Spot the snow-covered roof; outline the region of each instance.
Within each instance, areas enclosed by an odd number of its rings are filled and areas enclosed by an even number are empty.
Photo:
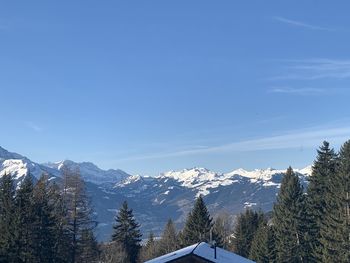
[[[215,253],[214,252],[214,248],[204,242],[200,242],[202,243],[195,244],[173,252],[151,260],[144,262],[147,263],[164,263],[172,261],[185,256],[193,254],[209,261],[217,263],[253,263],[254,261],[247,259],[233,253],[220,248],[216,248],[216,258],[214,257]]]

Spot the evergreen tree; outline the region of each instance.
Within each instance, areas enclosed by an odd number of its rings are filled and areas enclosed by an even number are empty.
[[[323,262],[328,262],[332,261],[337,262],[350,262],[350,229],[349,198],[350,164],[350,141],[347,141],[342,147],[340,151],[339,162],[339,171],[330,178],[327,183],[328,191],[326,198],[326,212],[320,227],[320,233],[321,237],[320,242],[322,246],[322,258]]]
[[[252,242],[249,258],[253,260],[258,263],[273,263],[277,262],[276,258],[275,243],[274,229],[271,225],[270,227],[264,219],[260,224],[259,226]]]
[[[116,223],[113,228],[114,228],[114,232],[112,236],[112,240],[122,247],[126,252],[130,263],[135,263],[137,260],[140,248],[141,234],[139,229],[139,225],[136,221],[134,217],[132,209],[129,209],[126,201],[125,200],[118,214],[115,219]]]
[[[326,215],[328,212],[329,207],[327,203],[331,200],[331,193],[330,184],[337,172],[338,168],[338,156],[330,146],[328,142],[324,142],[317,152],[317,157],[314,163],[312,175],[309,179],[309,183],[307,191],[306,208],[307,213],[305,217],[305,225],[304,229],[306,230],[304,238],[304,250],[303,254],[306,255],[309,262],[322,262],[324,259],[324,247],[322,239],[321,230],[322,228],[326,228]]]
[[[16,211],[15,213],[16,217],[15,221],[16,227],[14,235],[17,241],[16,244],[16,253],[18,262],[34,262],[33,239],[33,222],[35,222],[35,217],[33,203],[33,187],[32,177],[29,175],[27,175],[20,185],[15,197]]]
[[[60,188],[57,184],[53,182],[48,187],[48,193],[50,201],[50,204],[52,208],[52,214],[54,222],[54,234],[55,238],[54,248],[55,259],[52,261],[59,263],[71,262],[72,249],[71,246],[71,236],[69,230],[67,211],[63,198],[62,192]]]
[[[274,209],[274,216],[273,220],[274,224],[276,240],[276,249],[278,262],[302,262],[302,247],[301,249],[302,237],[299,226],[301,221],[300,216],[303,206],[303,189],[300,184],[298,176],[294,174],[293,169],[289,167],[282,181],[281,186]]]
[[[81,263],[94,263],[98,262],[99,256],[99,251],[98,244],[95,238],[93,231],[90,229],[86,229],[82,231],[82,234],[81,239],[79,243],[79,251],[78,256],[79,254],[79,258],[77,261]]]
[[[268,253],[269,263],[277,263],[278,261],[277,262],[276,244],[275,230],[273,226],[268,226],[267,239],[267,243]]]
[[[225,214],[221,214],[215,219],[213,229],[213,236],[216,242],[216,245],[227,250],[230,249],[231,242],[231,238],[230,236],[233,232],[232,221],[229,215],[224,213]]]
[[[234,238],[232,241],[233,249],[235,253],[244,257],[248,257],[251,249],[251,245],[254,238],[256,232],[260,224],[264,220],[264,216],[262,213],[254,211],[248,209],[244,211],[246,212],[240,214],[237,218],[234,230]]]
[[[212,219],[203,200],[202,196],[199,196],[196,201],[193,210],[189,214],[186,221],[185,226],[182,232],[182,238],[181,243],[183,247],[204,241],[205,242],[210,242],[210,234],[212,226],[213,226]]]
[[[258,228],[254,237],[252,241],[249,257],[251,259],[258,263],[268,263],[270,262],[269,257],[268,236],[269,228],[267,224],[267,222],[261,222],[259,228]]]
[[[71,170],[65,167],[63,171],[64,186],[62,195],[64,206],[65,206],[67,219],[66,220],[66,230],[70,238],[70,242],[71,252],[70,259],[71,263],[79,262],[79,251],[83,250],[79,246],[80,242],[82,238],[83,231],[89,230],[93,230],[96,226],[96,222],[92,219],[93,212],[90,201],[88,197],[86,192],[86,188],[85,184],[80,175],[79,169]]]
[[[10,174],[4,174],[0,181],[0,234],[0,262],[7,262],[11,263],[17,261],[16,248],[16,243],[15,236],[13,235],[16,231],[15,226],[16,226],[15,207],[15,200],[14,198],[15,194],[15,190],[13,180]]]
[[[172,220],[170,219],[169,219],[162,234],[161,238],[159,242],[159,254],[162,255],[175,251],[180,248],[179,247],[179,240],[177,235],[175,226]]]
[[[35,186],[33,192],[33,214],[35,218],[33,222],[33,230],[32,235],[33,251],[35,259],[34,262],[52,262],[56,257],[54,248],[55,244],[55,235],[56,231],[55,226],[56,226],[55,221],[53,214],[53,208],[50,202],[48,186],[48,179],[46,175],[43,175],[39,180]]]

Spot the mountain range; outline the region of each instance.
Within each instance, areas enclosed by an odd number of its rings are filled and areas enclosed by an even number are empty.
[[[105,170],[101,169],[91,162],[83,162],[79,163],[69,160],[40,164],[32,161],[26,157],[19,154],[10,152],[0,146],[0,177],[5,173],[10,173],[17,182],[22,180],[29,173],[38,179],[42,173],[46,173],[54,179],[60,179],[62,167],[79,168],[82,177],[86,183],[88,193],[91,198],[98,224],[97,233],[99,240],[109,240],[115,215],[122,202],[126,200],[134,211],[136,219],[140,222],[144,233],[152,231],[157,234],[161,232],[166,222],[170,217],[174,220],[178,227],[182,226],[197,196],[202,195],[212,215],[217,215],[221,213],[227,213],[231,215],[237,214],[248,207],[265,211],[271,210],[280,186],[285,170],[277,170],[272,168],[249,171],[242,169],[238,169],[228,173],[219,173],[200,167],[162,173],[155,177],[135,175],[131,175],[119,169],[113,169]],[[309,166],[303,169],[295,170],[303,185],[307,185],[307,180],[313,169]]]

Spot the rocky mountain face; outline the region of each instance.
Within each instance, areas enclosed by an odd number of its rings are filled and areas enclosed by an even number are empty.
[[[266,211],[271,210],[280,186],[281,181],[284,175],[284,170],[267,169],[248,171],[240,169],[227,173],[217,173],[204,168],[193,168],[167,172],[155,177],[132,175],[120,170],[103,170],[88,162],[78,163],[68,160],[60,162],[41,164],[36,163],[21,155],[9,152],[0,147],[0,176],[9,172],[18,182],[29,173],[37,178],[44,172],[59,180],[62,168],[66,166],[70,168],[78,168],[87,185],[87,189],[92,201],[95,211],[96,218],[99,223],[97,231],[99,240],[106,240],[110,239],[115,213],[125,199],[133,209],[137,220],[141,223],[143,232],[147,234],[151,230],[155,233],[160,233],[168,219],[172,218],[180,228],[185,221],[187,213],[191,210],[194,200],[197,196],[202,195],[212,215],[224,212],[234,215],[249,207]],[[307,179],[311,172],[311,166],[300,170],[295,170],[303,184],[307,184]]]

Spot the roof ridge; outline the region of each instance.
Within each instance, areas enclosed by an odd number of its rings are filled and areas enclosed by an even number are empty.
[[[199,242],[194,248],[191,252],[191,253],[188,254],[193,254],[194,252],[201,243],[206,243],[202,241],[203,242]]]

